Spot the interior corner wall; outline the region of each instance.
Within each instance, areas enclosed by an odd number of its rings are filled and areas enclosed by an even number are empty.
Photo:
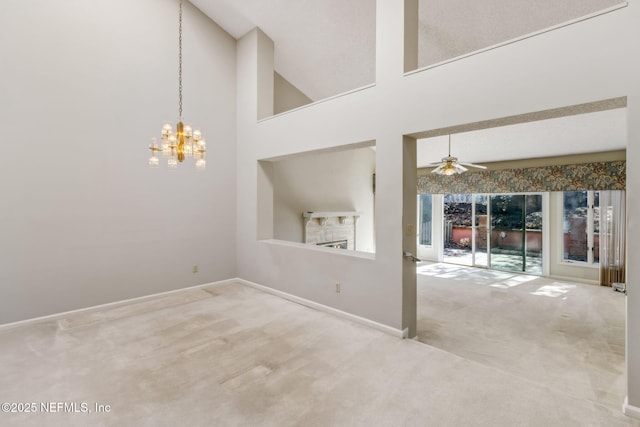
[[[419,20],[419,0],[404,0],[404,52],[404,71],[407,72],[414,70],[418,68],[419,48],[419,29],[420,25]]]
[[[270,117],[274,114],[274,80],[275,76],[274,69],[274,42],[262,31],[258,28],[253,30],[256,36],[257,50],[260,55],[257,65],[259,67],[257,76],[258,76],[257,86],[258,92],[257,117],[258,120]]]
[[[259,240],[274,239],[274,204],[273,163],[268,161],[259,161],[257,167],[257,209],[256,238]]]
[[[375,170],[375,151],[368,147],[306,155],[279,161],[273,163],[274,209],[274,239],[303,243],[304,227],[302,213],[309,211],[358,211],[363,214],[356,220],[356,251],[374,252],[374,210],[373,177]]]
[[[293,85],[277,72],[274,72],[274,109],[273,113],[277,114],[294,109],[313,102],[310,98]]]
[[[0,55],[3,59],[0,83],[0,108],[5,142],[0,160],[0,237],[0,324],[236,277],[235,115],[236,93],[236,41],[188,2],[184,3],[184,115],[187,122],[200,128],[208,141],[207,170],[199,172],[189,160],[171,172],[163,165],[154,170],[147,167],[149,138],[158,135],[163,123],[177,121],[178,0],[109,0],[83,1],[11,0],[3,2],[0,17]],[[195,264],[200,272],[191,273]]]

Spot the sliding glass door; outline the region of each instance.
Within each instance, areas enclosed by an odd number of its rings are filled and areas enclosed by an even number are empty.
[[[487,214],[488,204],[488,196],[477,194],[449,194],[444,196],[443,259],[446,262],[469,266],[488,267],[488,218]]]
[[[491,196],[491,238],[490,243],[491,263],[491,267],[495,269],[511,271],[525,271],[525,264],[526,260],[524,256],[525,244],[525,199],[524,195],[502,194]]]
[[[443,261],[451,263],[509,271],[525,272],[542,275],[542,194],[449,194],[444,196],[443,253]]]
[[[472,225],[473,203],[473,198],[471,194],[448,194],[444,196],[444,209],[443,258],[445,262],[471,266],[473,265],[473,229]]]
[[[489,267],[489,261],[488,253],[489,243],[488,239],[489,235],[488,212],[488,196],[483,194],[476,194],[474,197],[473,211],[474,225],[474,231],[473,235],[474,239],[473,244],[473,265],[480,267]]]
[[[542,274],[542,194],[498,194],[490,196],[490,221],[491,225],[490,244],[490,267],[499,270],[525,272],[533,274]]]

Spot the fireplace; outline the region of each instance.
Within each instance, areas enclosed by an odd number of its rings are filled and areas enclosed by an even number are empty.
[[[352,250],[356,250],[356,221],[360,214],[359,212],[347,211],[349,212],[305,212],[302,214],[304,221],[304,242],[310,244],[326,247]]]

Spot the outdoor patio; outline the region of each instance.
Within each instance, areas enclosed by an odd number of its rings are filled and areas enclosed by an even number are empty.
[[[542,258],[538,257],[527,256],[525,270],[522,269],[522,255],[499,254],[491,253],[491,268],[495,270],[508,271],[516,271],[536,275],[542,275]],[[455,249],[445,248],[444,253],[443,262],[467,266],[483,267],[488,268],[488,256],[486,252],[475,251],[475,263],[470,249]]]

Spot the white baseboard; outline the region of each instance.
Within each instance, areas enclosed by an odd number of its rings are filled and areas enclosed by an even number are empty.
[[[68,311],[9,323],[5,324],[0,324],[0,331],[3,331],[30,324],[38,323],[55,320],[74,314],[83,313],[112,308],[128,304],[142,302],[152,299],[169,295],[189,290],[193,290],[206,287],[221,285],[239,282],[239,279],[228,279],[220,281],[214,282],[183,288],[162,292],[124,300],[92,306]]]
[[[237,278],[236,281],[251,287],[300,304],[311,308],[347,319],[363,325],[371,327],[399,338],[408,338],[408,329],[401,330],[343,311],[303,298],[275,289],[246,280]]]
[[[27,325],[56,320],[73,314],[84,313],[118,307],[123,305],[142,302],[153,299],[181,292],[207,287],[235,283],[240,283],[320,311],[341,317],[373,328],[399,338],[408,338],[408,329],[401,330],[349,313],[303,298],[262,285],[239,278],[233,278],[220,281],[187,287],[129,299],[82,308],[35,318],[27,319],[15,322],[0,325],[0,332]]]
[[[622,409],[625,415],[636,419],[640,419],[640,407],[634,406],[629,404],[628,401],[628,397],[629,396],[625,397]]]
[[[599,286],[600,284],[598,280],[592,280],[580,278],[573,277],[569,277],[554,275],[548,275],[547,278],[555,280],[574,282],[586,284]],[[540,276],[543,277],[545,276]]]

